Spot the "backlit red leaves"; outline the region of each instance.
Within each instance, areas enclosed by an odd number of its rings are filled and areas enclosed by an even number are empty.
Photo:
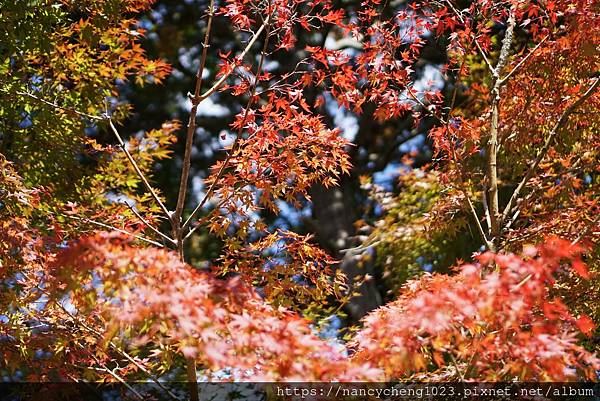
[[[365,321],[365,328],[358,333],[354,342],[357,352],[355,359],[370,362],[386,371],[387,378],[392,379],[425,371],[437,371],[456,377],[479,380],[506,380],[517,377],[522,380],[576,380],[582,373],[593,379],[600,362],[595,356],[576,344],[574,326],[586,335],[594,328],[589,317],[573,318],[561,301],[550,296],[550,285],[554,282],[553,273],[567,260],[579,263],[579,250],[568,242],[553,238],[539,248],[529,248],[526,259],[508,254],[483,254],[479,264],[462,266],[458,276],[431,275],[409,282],[398,300],[368,315]]]
[[[219,280],[204,272],[199,272],[180,262],[176,254],[156,249],[145,249],[133,247],[128,240],[117,234],[100,234],[80,239],[59,255],[54,265],[56,280],[52,283],[52,287],[74,289],[71,295],[78,308],[92,308],[106,319],[108,333],[114,332],[114,324],[121,330],[133,330],[135,345],[154,344],[171,345],[189,357],[196,358],[199,364],[210,371],[232,368],[234,378],[261,381],[290,380],[294,381],[327,380],[359,380],[374,379],[379,372],[369,366],[348,361],[339,348],[319,338],[314,334],[307,321],[282,309],[274,309],[263,301],[253,290],[238,279]],[[101,287],[78,288],[87,276],[94,276],[105,284]]]

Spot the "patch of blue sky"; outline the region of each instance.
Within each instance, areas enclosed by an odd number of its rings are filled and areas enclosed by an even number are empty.
[[[19,128],[28,128],[32,126],[33,124],[32,118],[30,113],[23,113],[21,114],[23,118],[18,124]]]
[[[159,3],[151,10],[150,14],[151,18],[159,25],[163,23],[164,19],[164,15],[168,12],[166,5]]]
[[[352,142],[355,138],[358,132],[358,120],[354,114],[338,104],[338,103],[329,93],[324,94],[326,102],[325,103],[327,112],[333,117],[335,126],[341,129],[344,138]]]
[[[312,207],[308,204],[298,209],[286,202],[281,200],[277,200],[276,203],[277,206],[280,210],[280,217],[277,218],[274,223],[275,227],[283,229],[290,229],[301,224],[302,220],[306,219],[310,217],[312,213]]]
[[[200,203],[202,199],[206,196],[204,180],[201,176],[196,175],[191,178],[191,196],[193,199],[192,203],[196,204]]]
[[[182,47],[178,51],[178,59],[180,63],[186,70],[196,72],[199,66],[201,50],[200,46],[193,46],[189,48]],[[209,76],[209,70],[205,68],[203,72],[202,78],[206,80]]]
[[[84,128],[85,135],[89,137],[94,137],[98,135],[99,129],[98,131],[98,126],[94,123],[93,122]]]
[[[104,194],[107,200],[111,203],[117,203],[124,204],[126,203],[135,207],[135,201],[127,196],[123,194],[114,192],[115,191],[110,191]]]
[[[425,141],[425,134],[423,134],[414,137],[405,142],[400,145],[400,151],[404,153],[408,153],[413,152],[420,150],[423,146]]]
[[[141,18],[138,23],[138,27],[147,31],[149,31],[153,29],[155,25],[154,24],[150,19],[146,18]]]
[[[418,71],[418,77],[411,86],[415,97],[417,97],[421,102],[426,104],[425,96],[425,92],[438,91],[444,88],[445,83],[443,75],[441,71],[444,66],[440,64],[436,65],[426,64],[423,68]],[[406,89],[399,97],[400,101],[416,107],[418,104],[408,92]]]
[[[414,89],[419,91],[430,90],[441,90],[445,84],[442,72],[443,65],[439,64],[438,65],[426,64],[421,71],[420,77],[415,82],[413,86]]]
[[[276,70],[279,68],[280,64],[278,61],[274,60],[267,60],[264,62],[263,69],[268,72]]]
[[[373,182],[378,185],[382,186],[386,190],[391,192],[394,188],[396,179],[404,172],[405,172],[410,168],[402,163],[396,162],[392,162],[387,165],[384,170],[377,172],[373,173]]]
[[[33,75],[30,79],[28,85],[28,87],[29,91],[34,92],[39,92],[41,88],[39,85],[43,82],[43,77],[38,75]]]
[[[207,98],[199,104],[197,112],[198,116],[213,117],[223,117],[227,116],[231,114],[229,108],[226,107],[216,102],[215,101],[212,96]],[[189,112],[192,108],[192,104],[190,99],[182,94],[178,94],[176,97],[176,101],[179,106],[183,109]]]
[[[325,323],[321,327],[317,334],[320,338],[327,339],[337,339],[339,336],[339,332],[343,325],[343,323],[340,317],[336,315],[332,315],[327,318]]]
[[[424,271],[431,272],[433,271],[433,264],[426,261],[426,259],[422,256],[420,256],[416,258],[415,261]]]

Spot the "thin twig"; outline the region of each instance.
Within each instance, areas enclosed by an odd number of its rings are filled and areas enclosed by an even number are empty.
[[[16,91],[16,94],[29,97],[39,102],[60,110],[74,114],[97,121],[108,121],[109,125],[119,144],[119,147],[123,150],[132,166],[133,166],[136,173],[140,178],[153,197],[157,202],[166,216],[171,220],[171,215],[149,183],[130,153],[127,149],[125,143],[120,135],[113,122],[111,117],[109,115],[97,116],[82,112],[75,109],[58,105],[57,103],[51,102],[28,92]],[[3,92],[10,93],[6,90],[2,89]]]
[[[141,394],[126,382],[123,378],[107,367],[103,364],[100,364],[104,367],[102,368],[95,368],[95,370],[102,371],[103,371],[109,374],[122,384],[128,389],[139,399],[143,401],[145,400],[144,396]]]
[[[113,226],[87,218],[83,218],[64,214],[65,217],[86,222],[92,224],[111,230],[113,230],[130,236],[140,240],[162,248],[165,246],[160,243],[150,239],[144,237]]]
[[[478,215],[467,191],[462,184],[466,181],[462,170],[457,168],[459,175],[460,180],[459,189],[463,195],[466,200],[469,207],[469,210],[475,220],[478,231],[486,247],[491,250],[493,245],[486,234],[482,226]],[[453,149],[451,153],[452,161],[458,164],[458,159],[456,155],[456,151]]]
[[[178,242],[181,241],[181,229],[180,225],[181,217],[185,205],[186,195],[191,165],[191,157],[193,146],[198,106],[201,102],[200,96],[203,82],[202,78],[206,63],[208,51],[210,44],[210,36],[214,12],[214,0],[211,0],[208,11],[208,21],[203,43],[203,48],[200,63],[196,75],[195,89],[193,96],[190,96],[192,103],[187,129],[182,171],[179,186],[179,190],[174,218],[174,223],[177,226],[175,231],[179,233],[176,237]]]
[[[485,63],[488,68],[493,75],[495,71],[490,61],[487,57],[484,51],[479,44],[475,38],[475,44]]]
[[[28,92],[16,91],[15,93],[22,96],[26,96],[31,98],[39,102],[60,110],[98,121],[106,120],[106,117],[97,116],[82,112],[75,109],[58,105],[57,103],[51,102]],[[5,89],[1,89],[1,91],[7,93],[11,93]]]
[[[204,222],[210,218],[212,214],[219,210],[223,205],[233,197],[234,193],[231,193],[228,197],[223,199],[208,213],[196,222],[196,225],[190,229],[187,233],[184,238],[184,241],[191,237],[196,230],[200,227],[201,227]]]
[[[486,235],[484,230],[479,219],[479,217],[469,196],[466,190],[462,189],[463,195],[466,199],[471,213],[474,218],[477,227],[481,237],[489,250],[493,250],[493,245]]]
[[[465,382],[465,377],[458,364],[457,361],[452,353],[450,353],[450,355],[452,362],[454,365],[458,375],[460,376],[461,381]]]
[[[492,74],[494,74],[494,68],[491,63],[487,56],[475,37],[474,40],[476,46],[486,65]],[[453,3],[449,0],[446,0],[446,3],[452,10],[459,19],[461,23],[466,25],[465,21],[462,15],[456,8]]]
[[[425,111],[443,125],[448,125],[448,124],[443,118],[439,116],[431,110],[413,93],[412,88],[408,88],[407,91],[411,98],[417,102],[422,108]]]
[[[502,85],[513,75],[519,70],[522,66],[537,50],[549,37],[549,35],[547,35],[522,59],[520,61],[506,76],[499,81],[500,85]]]
[[[129,204],[129,202],[125,201],[124,204],[126,204],[128,207],[144,225],[150,229],[155,233],[168,242],[172,244],[176,244],[176,241],[163,233],[152,225],[137,211],[133,205]]]
[[[591,224],[586,227],[580,234],[576,239],[571,242],[571,245],[575,245],[582,240],[585,236],[589,234],[590,231],[592,231],[595,225],[600,222],[600,213],[596,218],[592,220]]]
[[[219,180],[225,172],[225,170],[229,163],[233,153],[239,142],[244,125],[254,100],[256,90],[267,50],[270,34],[270,24],[271,14],[270,12],[259,31],[260,33],[265,26],[267,29],[265,39],[253,85],[251,90],[249,99],[244,111],[244,116],[237,133],[234,142],[231,146],[230,150],[227,155],[212,183],[204,197],[192,212],[182,227],[185,228],[189,225],[195,216],[204,206],[214,191]]]
[[[453,111],[456,104],[456,100],[457,98],[460,80],[460,75],[463,68],[466,62],[466,57],[463,58],[460,65],[457,71],[456,79],[454,83],[454,88],[452,94],[451,101],[450,105],[447,110],[448,110],[446,118],[447,128],[451,120],[451,115]],[[471,50],[472,43],[476,40],[474,36],[466,50],[464,54],[468,54]]]
[[[488,203],[487,200],[486,191],[487,193],[487,188],[484,184],[484,188],[481,195],[482,201],[482,205],[483,205],[486,222],[488,229],[488,235],[492,233],[489,231],[491,228],[491,220]]]
[[[510,221],[505,225],[504,230],[509,230],[516,221],[518,217],[520,214],[520,210],[517,210],[513,215]]]
[[[533,277],[533,274],[528,274],[525,278],[509,291],[511,292],[515,292],[521,287],[528,281]]]
[[[115,126],[111,118],[108,118],[109,125],[121,148],[127,157],[130,163],[141,180],[147,189],[158,204],[170,222],[172,218],[171,214],[163,203],[160,198],[150,184],[127,148],[126,145]]]
[[[237,56],[240,60],[243,59],[266,27],[269,23],[271,16],[269,15],[265,21],[261,26],[255,33],[243,51]],[[225,73],[215,84],[199,97],[199,102],[207,98],[213,94],[225,81],[229,77],[233,70],[232,70]]]
[[[350,252],[360,252],[369,249],[378,245],[383,241],[381,240],[377,240],[369,244],[360,245],[355,247],[347,248],[338,250],[342,254],[344,254]]]

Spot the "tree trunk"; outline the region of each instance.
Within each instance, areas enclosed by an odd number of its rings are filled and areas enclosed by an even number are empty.
[[[358,183],[354,177],[343,177],[339,186],[329,189],[322,186],[316,186],[309,191],[313,202],[313,229],[316,233],[317,239],[323,248],[330,252],[334,257],[341,261],[339,267],[347,276],[349,285],[361,295],[353,297],[347,307],[350,323],[357,323],[366,313],[382,305],[381,296],[373,280],[364,281],[357,289],[353,285],[357,278],[367,275],[374,277],[374,265],[372,261],[361,261],[361,254],[358,250],[340,251],[360,245],[355,237],[354,223],[360,216],[358,212],[358,203],[355,197],[359,194]]]

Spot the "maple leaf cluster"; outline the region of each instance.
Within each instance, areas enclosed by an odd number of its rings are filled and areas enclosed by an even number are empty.
[[[594,327],[586,315],[575,320],[561,300],[550,295],[550,289],[555,280],[552,273],[563,267],[564,260],[571,260],[573,269],[586,278],[589,273],[579,257],[581,250],[567,241],[552,238],[538,248],[532,247],[525,250],[525,258],[509,254],[498,255],[489,253],[479,256],[479,263],[463,265],[457,275],[426,275],[417,280],[408,281],[398,299],[365,317],[365,328],[361,330],[353,341],[357,351],[355,358],[360,361],[372,361],[376,366],[385,370],[387,379],[395,379],[426,371],[434,371],[439,380],[464,380],[501,381],[514,379],[536,381],[569,381],[583,376],[593,381],[600,359],[577,344],[577,331],[590,335]]]
[[[133,77],[138,84],[161,82],[170,70],[164,62],[147,58],[138,39],[143,33],[131,15],[149,9],[153,1],[65,1],[38,17],[17,8],[10,16],[25,26],[40,18],[53,29],[46,41],[15,36],[12,62],[2,65],[1,91],[17,101],[0,102],[1,113],[20,127],[8,146],[2,137],[2,150],[19,163],[0,155],[0,251],[0,339],[3,365],[31,380],[98,380],[151,379],[187,368],[187,381],[196,382],[196,366],[210,380],[230,379],[283,381],[428,380],[594,380],[600,361],[578,342],[595,329],[592,320],[555,295],[565,276],[592,279],[584,260],[597,252],[598,151],[587,146],[598,143],[598,122],[592,118],[600,100],[595,92],[599,79],[589,72],[597,68],[598,6],[594,1],[474,1],[461,11],[448,1],[412,3],[390,16],[383,12],[387,2],[372,0],[346,12],[327,0],[266,1],[230,0],[209,7],[205,41],[185,139],[181,182],[174,212],[152,181],[154,163],[170,156],[180,123],[168,122],[158,130],[123,139],[116,125],[128,108],[116,104],[117,82]],[[405,248],[417,237],[416,253],[438,253],[446,237],[465,227],[467,217],[475,224],[484,253],[452,274],[426,274],[405,284],[394,301],[368,315],[349,345],[320,338],[310,311],[330,312],[330,300],[345,301],[351,292],[330,256],[311,242],[311,236],[267,228],[260,212],[279,213],[281,201],[301,207],[313,185],[333,186],[351,169],[346,140],[322,115],[328,102],[360,114],[368,104],[374,119],[386,120],[410,115],[417,130],[425,117],[436,121],[429,133],[437,163],[400,178],[404,188],[388,225],[375,231],[382,239],[390,228]],[[205,179],[203,199],[190,212],[186,198],[198,105],[220,91],[248,101],[231,122],[233,141]],[[447,43],[448,61],[442,73],[453,76],[455,92],[449,97],[433,89],[416,90],[413,83],[424,46],[431,40]],[[247,46],[240,52],[221,53],[213,85],[201,92],[213,17],[229,20]],[[264,63],[272,56],[287,57],[300,34],[317,34],[326,26],[351,45],[325,44],[306,47],[294,70],[275,76]],[[218,256],[206,261],[204,270],[186,263],[186,241],[199,229],[219,240]],[[85,129],[113,133],[116,146],[90,139]],[[93,167],[76,169],[83,155],[95,157]],[[435,245],[423,233],[432,226],[438,230]],[[433,221],[436,217],[458,216],[453,224]],[[256,43],[263,45],[258,57],[249,57]],[[75,22],[69,13],[84,15]],[[378,240],[393,248],[394,241]]]

